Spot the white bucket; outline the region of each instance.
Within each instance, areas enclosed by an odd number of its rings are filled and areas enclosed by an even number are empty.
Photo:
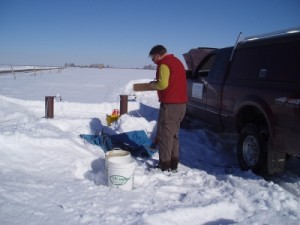
[[[127,159],[128,160],[132,159],[131,158],[131,153],[128,151],[123,150],[119,148],[114,148],[113,150],[106,152],[105,157],[105,168],[107,172],[108,166],[108,159],[112,157],[123,157]]]
[[[108,185],[109,187],[118,188],[124,190],[132,190],[134,175],[134,174],[136,163],[134,159],[126,157],[120,157],[116,156],[118,157],[112,157],[108,158],[107,162],[108,164]]]

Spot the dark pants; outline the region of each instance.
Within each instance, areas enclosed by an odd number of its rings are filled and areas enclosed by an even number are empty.
[[[181,121],[184,117],[186,109],[186,104],[168,104],[162,103],[160,106],[159,116],[158,120],[156,141],[158,146],[159,156],[159,165],[162,171],[172,169],[173,170],[177,169],[179,161],[179,144],[178,135]]]

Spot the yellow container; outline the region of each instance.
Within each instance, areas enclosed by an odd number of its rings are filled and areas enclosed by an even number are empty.
[[[111,123],[117,121],[120,116],[118,115],[107,115],[106,119],[107,123],[107,126],[111,126]]]

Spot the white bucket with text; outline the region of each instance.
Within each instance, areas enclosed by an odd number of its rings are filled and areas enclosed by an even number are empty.
[[[129,160],[131,159],[131,153],[128,151],[123,150],[119,148],[115,148],[105,153],[105,168],[107,173],[108,165],[108,159],[112,157],[123,157]]]
[[[111,187],[120,189],[125,190],[132,190],[133,185],[134,175],[136,164],[135,160],[131,157],[123,157],[115,156],[117,157],[112,157],[108,158],[107,162],[108,174],[108,186]]]

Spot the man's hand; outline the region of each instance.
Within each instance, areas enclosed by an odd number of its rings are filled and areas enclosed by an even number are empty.
[[[156,87],[155,87],[157,82],[155,81],[151,81],[149,84],[151,88],[156,89]]]

